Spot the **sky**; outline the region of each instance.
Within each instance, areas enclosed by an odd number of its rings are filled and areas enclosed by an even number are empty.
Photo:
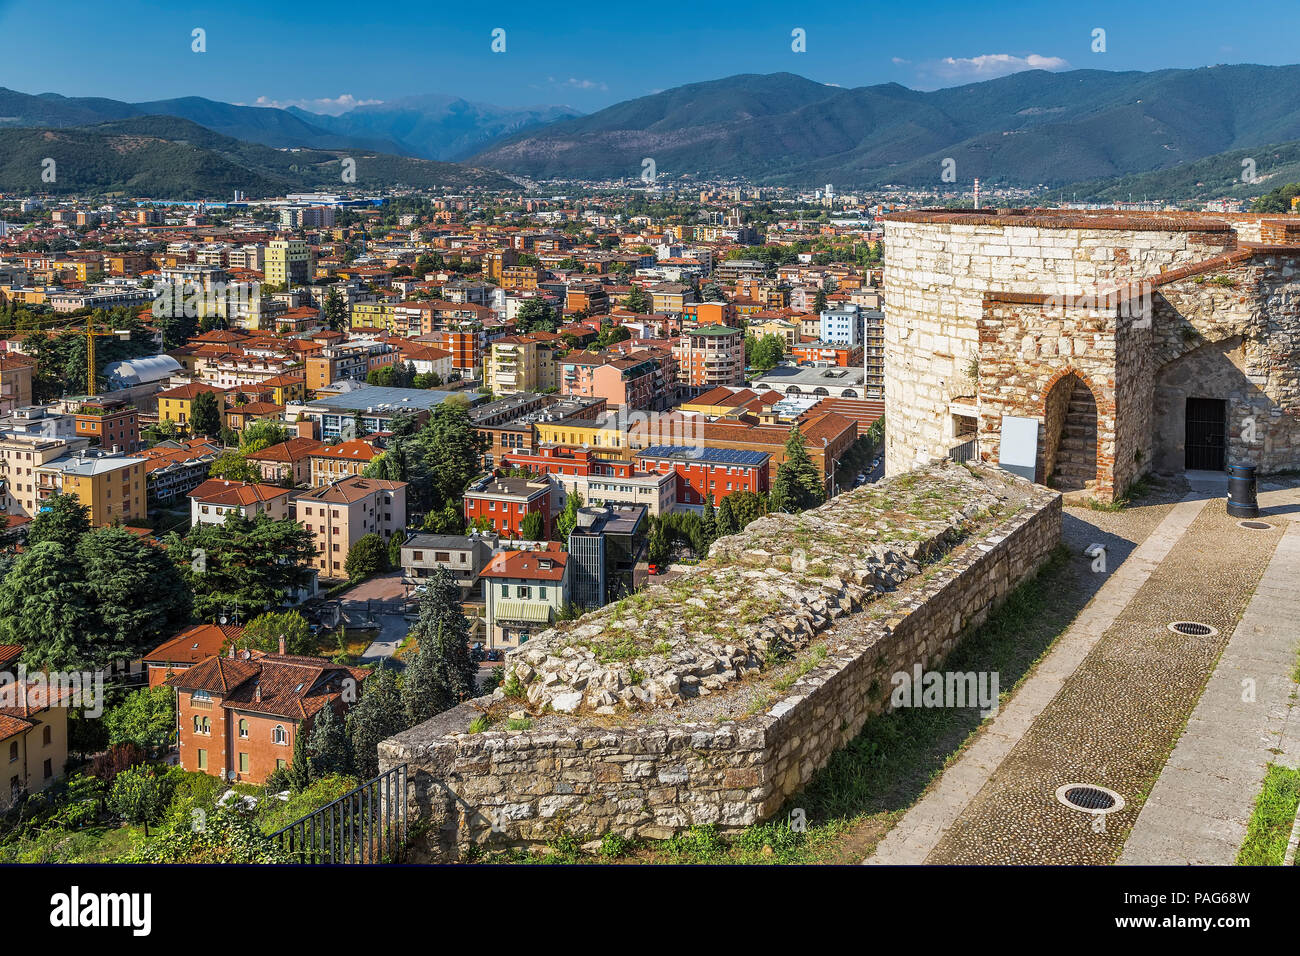
[[[247,105],[295,106],[335,115],[355,105],[435,92],[503,106],[566,105],[586,112],[679,85],[744,73],[790,72],[845,88],[893,81],[918,90],[952,86],[1028,68],[1142,70],[1245,62],[1275,65],[1298,61],[1294,29],[1269,29],[1268,24],[1294,24],[1295,0],[1256,0],[1244,5],[1196,0],[1074,4],[1017,0],[988,5],[954,2],[820,2],[666,3],[646,0],[468,3],[248,0],[192,4],[138,0],[0,0],[0,85],[23,92],[106,97],[134,102],[192,95]],[[494,31],[503,31],[504,52],[492,52]],[[804,30],[804,52],[795,52],[794,30]],[[203,30],[204,52],[195,52],[194,30]],[[1104,51],[1094,51],[1096,30],[1104,30]]]

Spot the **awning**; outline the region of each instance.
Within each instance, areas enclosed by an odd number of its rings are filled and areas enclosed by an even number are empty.
[[[550,623],[552,607],[547,603],[519,600],[498,600],[495,605],[495,621],[500,622],[505,621],[518,623],[537,624]]]

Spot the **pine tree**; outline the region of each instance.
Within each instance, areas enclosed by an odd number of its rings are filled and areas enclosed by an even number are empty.
[[[717,514],[717,536],[720,537],[735,534],[740,530],[737,523],[730,501],[730,495],[723,498]]]
[[[348,712],[347,725],[356,772],[366,779],[374,778],[380,770],[377,749],[380,742],[407,728],[406,715],[395,671],[381,663],[364,682],[361,698]]]
[[[713,496],[709,494],[706,499],[706,503],[701,522],[701,539],[705,549],[718,537],[717,513],[714,504]]]
[[[797,424],[792,430],[785,444],[785,460],[778,467],[771,491],[771,511],[797,512],[820,505],[825,499],[824,486],[815,466],[808,455],[804,439]]]
[[[57,493],[44,500],[43,509],[31,520],[25,546],[29,548],[46,541],[56,541],[68,552],[72,551],[86,532],[90,529],[89,508],[82,504],[74,494]]]
[[[473,696],[476,691],[477,667],[470,655],[468,644],[468,622],[462,610],[460,590],[446,568],[438,568],[430,579],[420,604],[419,618],[411,630],[419,649],[407,669],[403,693],[408,718],[413,725],[444,711]]]
[[[341,775],[350,773],[352,769],[351,741],[345,731],[344,723],[332,705],[327,704],[314,718],[307,747],[311,780],[335,774]]]

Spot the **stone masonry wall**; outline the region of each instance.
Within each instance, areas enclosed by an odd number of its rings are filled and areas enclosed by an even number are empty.
[[[978,330],[986,293],[1025,293],[1049,296],[1084,296],[1210,258],[1237,244],[1228,224],[1140,216],[1088,226],[1089,217],[962,215],[919,212],[885,219],[885,390],[887,430],[886,473],[892,475],[914,467],[919,460],[945,456],[956,442],[949,407],[953,399],[976,395],[979,341]]]
[[[422,835],[415,858],[436,861],[462,860],[471,848],[539,844],[567,832],[590,842],[611,831],[627,837],[666,838],[692,825],[713,824],[730,831],[770,818],[870,717],[887,709],[893,673],[936,664],[1011,591],[1047,558],[1060,540],[1060,495],[995,470],[977,470],[974,479],[999,493],[1006,506],[982,517],[978,532],[942,556],[931,554],[909,585],[853,611],[825,614],[790,681],[737,715],[718,703],[744,698],[700,698],[668,710],[650,706],[625,714],[558,714],[548,709],[529,722],[521,710],[511,715],[524,728],[467,732],[472,720],[493,710],[520,706],[487,696],[462,705],[380,744],[381,768],[409,764],[413,820]],[[747,551],[764,551],[779,574],[799,575],[803,545],[791,525],[785,538],[771,527],[721,540],[726,564]],[[895,512],[934,493],[907,497],[919,476],[908,475],[849,494],[893,494]],[[955,489],[972,478],[960,465],[938,465],[927,477],[949,476]],[[702,609],[709,619],[723,623],[736,612],[728,603]],[[817,511],[805,513],[803,531],[815,527]],[[760,686],[744,681],[732,693]]]

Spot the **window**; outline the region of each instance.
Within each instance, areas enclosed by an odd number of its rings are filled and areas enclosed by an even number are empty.
[[[249,727],[247,719],[241,719],[238,724],[239,738],[247,739],[249,735]]]
[[[43,773],[44,779],[48,780],[53,776],[52,763],[52,759],[46,758],[43,763]]]
[[[238,755],[238,769],[240,773],[249,773],[249,755],[245,752],[240,752]]]
[[[43,729],[43,746],[49,747],[52,742],[52,728],[47,725]]]
[[[211,736],[211,727],[210,718],[204,717],[202,720],[202,734]]]
[[[548,596],[548,590],[546,586],[539,586],[539,599],[546,600]]]
[[[280,745],[287,745],[288,741],[288,735],[283,725],[277,724],[273,730],[273,743]]]
[[[13,762],[17,761],[19,754],[19,749],[17,741],[15,741],[10,743],[9,756],[9,761]]]
[[[203,749],[199,749],[197,752],[197,767],[199,771],[207,771],[207,751]]]
[[[277,758],[276,763],[276,769],[283,769],[287,767],[287,761],[282,758]]]

